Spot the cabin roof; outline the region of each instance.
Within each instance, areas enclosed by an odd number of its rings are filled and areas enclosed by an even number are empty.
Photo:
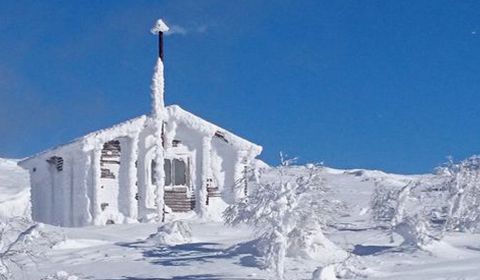
[[[183,109],[177,105],[171,105],[166,107],[169,117],[186,125],[195,130],[198,130],[207,135],[216,136],[221,135],[224,140],[234,146],[244,150],[248,150],[252,149],[257,155],[261,153],[262,147],[247,140],[206,120],[195,115]]]
[[[148,124],[152,117],[145,115],[144,115],[116,124],[110,127],[92,132],[64,144],[53,147],[21,160],[19,166],[30,160],[43,155],[67,151],[76,147],[80,147],[85,151],[91,150],[97,144],[109,141],[118,137],[127,136],[134,132],[142,129]],[[173,120],[182,123],[191,129],[199,131],[206,135],[219,136],[229,144],[241,150],[251,151],[257,155],[261,153],[262,147],[251,142],[239,136],[193,114],[183,109],[177,105],[171,105],[166,107],[167,115],[167,122]]]

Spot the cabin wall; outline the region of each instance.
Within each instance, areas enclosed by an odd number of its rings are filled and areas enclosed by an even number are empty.
[[[90,153],[79,152],[76,158],[76,162],[73,173],[74,177],[74,188],[73,199],[74,197],[73,210],[74,208],[73,217],[74,221],[72,225],[76,227],[89,225],[92,223],[91,200],[91,196],[89,196],[89,190],[91,183],[91,178],[89,178],[89,174],[91,174],[91,157]]]
[[[178,145],[189,153],[191,161],[191,176],[190,180],[195,195],[196,211],[201,214],[206,211],[207,195],[207,185],[213,188],[217,188],[223,200],[228,203],[233,203],[245,195],[244,184],[241,180],[244,176],[244,169],[248,164],[256,155],[240,149],[229,143],[227,139],[207,134],[203,131],[194,129],[178,121],[175,125],[168,124],[166,127],[167,154],[170,154],[177,149],[172,147],[172,140],[179,141]],[[153,158],[153,149],[154,141],[151,130],[148,127],[140,133],[138,167],[139,195],[142,199],[139,209],[149,209],[153,210],[154,196],[154,186],[150,183],[151,172],[149,164]],[[206,182],[209,178],[213,182]]]
[[[235,181],[240,178],[235,178],[235,167],[236,157],[237,151],[230,145],[223,140],[217,137],[212,138],[212,174],[214,179],[214,183],[219,189],[221,193],[223,200],[228,203],[233,203],[235,200],[233,189],[235,184]]]
[[[212,142],[212,167],[214,180],[214,184],[218,187],[224,201],[230,204],[236,202],[245,196],[245,175],[246,170],[252,161],[257,155],[245,150],[235,148],[234,146],[228,144],[223,138],[213,137]]]
[[[100,157],[100,163],[95,162],[95,167],[100,168],[100,172],[94,172],[93,176],[95,182],[93,195],[96,197],[95,202],[95,224],[101,225],[106,224],[131,223],[137,221],[137,202],[136,198],[137,192],[137,169],[136,165],[138,145],[138,134],[134,134],[127,136],[118,137],[101,144]]]
[[[52,178],[49,173],[49,164],[44,160],[40,159],[36,159],[31,161],[28,167],[30,174],[31,192],[32,214],[32,219],[36,221],[51,224],[53,223],[53,209],[54,201],[52,198]]]
[[[55,200],[56,202],[54,212],[56,215],[56,224],[63,226],[71,226],[71,219],[72,207],[71,200],[72,202],[71,193],[73,187],[71,178],[73,177],[72,170],[73,159],[69,156],[65,156],[64,154],[61,154],[64,162],[62,171],[58,171],[54,165],[50,165],[50,173],[53,178],[53,192],[56,197]]]
[[[201,165],[201,159],[198,155],[201,151],[201,137],[192,130],[187,127],[168,124],[165,129],[165,133],[166,159],[181,158],[183,159],[188,158],[185,162],[189,172],[187,176],[190,187],[187,191],[185,199],[189,199],[192,192],[196,197],[196,186],[201,185],[201,170],[196,167]],[[152,160],[154,159],[155,145],[155,140],[153,136],[153,130],[148,127],[141,132],[139,138],[138,161],[138,183],[139,205],[139,216],[148,220],[148,216],[156,211],[155,202],[155,186],[152,181]],[[174,140],[180,140],[180,143],[173,145]],[[187,204],[190,202],[184,202]]]
[[[30,171],[31,191],[32,197],[31,201],[32,205],[32,219],[39,222],[62,226],[81,226],[89,223],[89,214],[88,207],[89,201],[83,181],[85,177],[85,166],[86,162],[82,160],[82,152],[78,146],[74,146],[67,149],[53,151],[19,164]]]
[[[149,220],[156,215],[155,196],[155,185],[151,182],[152,174],[151,165],[155,142],[151,123],[142,118],[138,120],[138,124],[127,126],[119,126],[117,130],[104,132],[64,148],[53,150],[23,162],[22,166],[30,170],[32,189],[32,215],[34,220],[55,225],[66,226],[104,225],[111,222],[118,223],[126,223]],[[183,121],[178,121],[168,118],[165,133],[166,155],[174,158],[179,155],[184,158],[188,156],[188,175],[189,187],[185,199],[189,199],[192,192],[195,197],[195,209],[201,216],[208,211],[207,203],[212,196],[211,189],[221,196],[222,200],[228,203],[235,202],[244,195],[244,184],[237,184],[244,175],[244,167],[258,155],[257,148],[250,151],[243,150],[247,145],[238,145],[238,139],[233,140],[218,134],[209,127],[199,127]],[[107,167],[102,160],[102,151],[104,143],[117,139],[120,143],[119,164],[115,167],[111,166],[115,179],[102,178],[102,168]],[[63,161],[62,170],[58,170],[54,164],[46,162],[53,156],[61,157]]]

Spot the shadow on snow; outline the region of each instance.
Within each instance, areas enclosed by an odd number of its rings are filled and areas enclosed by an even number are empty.
[[[394,246],[380,246],[368,245],[366,246],[358,244],[356,245],[355,245],[353,250],[352,253],[359,256],[365,256],[379,254],[385,251],[391,251],[397,248]]]
[[[231,259],[236,257],[240,258],[236,264],[246,267],[260,267],[261,265],[256,247],[256,240],[236,245],[226,249],[221,247],[221,244],[217,243],[200,242],[176,245],[172,246],[163,246],[161,245],[152,247],[152,243],[145,241],[140,241],[128,243],[115,243],[119,246],[141,250],[144,258],[154,264],[158,264],[164,266],[191,266],[197,263],[209,263],[219,259]],[[173,279],[215,279],[212,274],[207,276],[211,278],[170,278]],[[196,277],[195,274],[189,277]],[[224,277],[217,279],[225,279]],[[202,277],[208,277],[204,275]]]
[[[112,279],[104,279],[107,280],[213,280],[230,279],[230,278],[225,278],[217,275],[209,274],[200,274],[198,275],[189,275],[177,276],[170,278],[146,277],[148,278],[131,277],[127,277]],[[232,278],[231,279],[235,279],[236,278]]]

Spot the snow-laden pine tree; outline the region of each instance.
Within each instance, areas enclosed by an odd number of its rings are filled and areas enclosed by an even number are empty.
[[[327,195],[328,187],[319,175],[319,167],[309,166],[300,174],[288,174],[289,167],[285,165],[269,170],[274,173],[273,180],[261,180],[249,195],[238,203],[228,207],[224,213],[224,217],[227,224],[234,225],[245,223],[251,226],[257,232],[259,247],[264,258],[265,267],[274,271],[278,279],[283,279],[285,260],[286,256],[310,258],[324,261],[328,260],[335,261],[346,257],[346,253],[338,248],[322,234],[322,227],[337,213],[342,210],[342,204]]]
[[[431,197],[421,180],[417,181],[412,181],[400,188],[396,188],[388,187],[380,183],[378,183],[371,199],[372,215],[374,222],[381,226],[386,226],[393,242],[393,233],[399,234],[403,239],[402,246],[413,248],[422,249],[434,239],[439,239],[441,236],[441,232],[435,231],[435,228],[431,226],[431,221],[430,217],[431,209],[430,205]]]
[[[445,228],[446,231],[459,231],[480,232],[480,156],[473,156],[458,163],[451,161],[444,166],[438,169],[438,174],[446,179],[438,186],[447,192],[448,196],[448,210],[446,215]]]
[[[393,219],[395,215],[395,211],[397,203],[398,189],[394,188],[384,185],[379,182],[375,182],[375,187],[370,203],[371,213],[373,220],[377,223],[382,226],[389,226]]]

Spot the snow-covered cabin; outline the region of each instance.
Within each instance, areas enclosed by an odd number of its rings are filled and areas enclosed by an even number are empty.
[[[258,163],[257,157],[262,151],[261,147],[184,110],[177,105],[163,106],[163,33],[169,29],[160,19],[152,31],[159,35],[159,56],[153,79],[152,89],[153,105],[151,114],[141,116],[99,131],[94,132],[61,146],[43,152],[23,160],[18,164],[30,172],[31,188],[32,215],[34,220],[55,225],[75,227],[79,226],[137,222],[163,219],[168,213],[195,211],[201,215],[208,213],[208,207],[215,201],[230,203],[244,196],[246,191],[244,182],[249,169]]]

